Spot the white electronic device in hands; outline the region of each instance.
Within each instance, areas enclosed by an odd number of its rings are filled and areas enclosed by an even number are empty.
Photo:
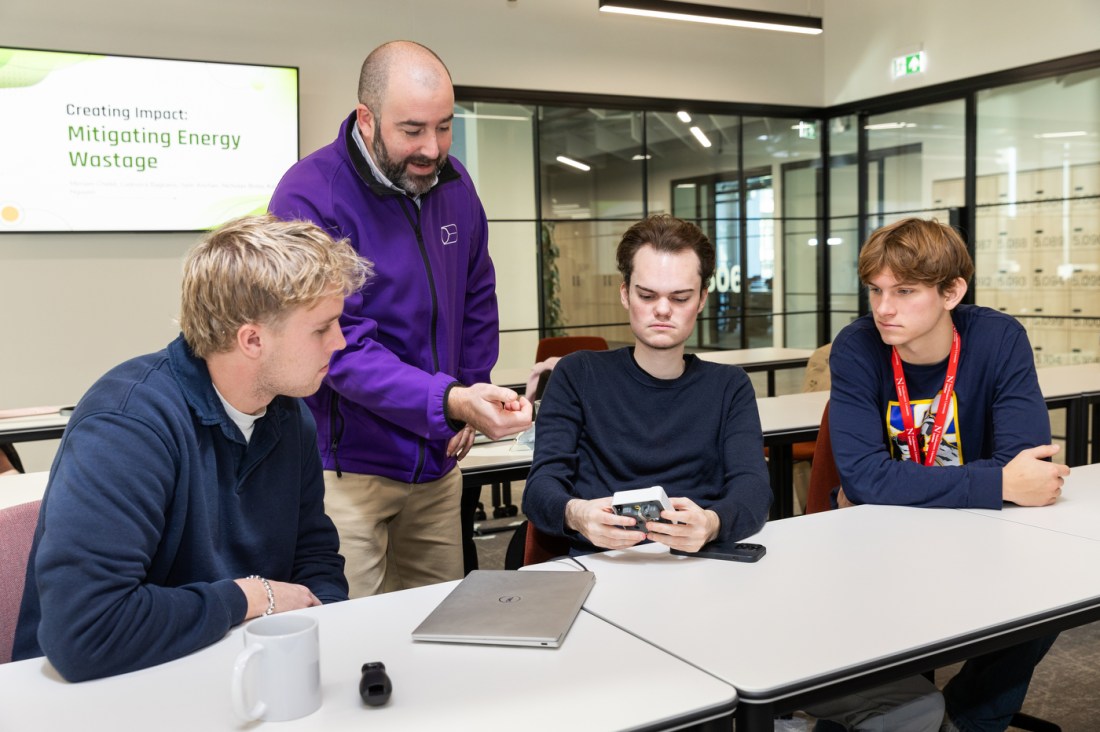
[[[662,510],[671,510],[672,506],[662,486],[653,486],[646,488],[623,491],[618,491],[613,494],[612,507],[616,514],[635,518],[636,522],[635,526],[626,526],[621,528],[641,531],[645,532],[645,523],[649,521],[665,523],[672,523],[660,515]]]

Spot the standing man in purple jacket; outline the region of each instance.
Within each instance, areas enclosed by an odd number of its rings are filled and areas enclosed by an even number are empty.
[[[356,109],[342,125],[335,141],[300,161],[285,174],[271,199],[271,212],[285,219],[310,219],[336,236],[348,238],[360,254],[374,261],[377,273],[368,288],[347,298],[340,323],[349,346],[335,357],[321,390],[308,401],[318,424],[318,439],[325,470],[326,510],[338,528],[352,598],[460,578],[463,570],[459,510],[462,480],[456,462],[470,449],[476,428],[495,438],[523,430],[531,424],[531,405],[513,391],[487,383],[498,354],[498,318],[493,265],[488,252],[486,216],[467,171],[448,155],[455,99],[448,69],[432,51],[416,43],[395,40],[373,50],[362,65]]]

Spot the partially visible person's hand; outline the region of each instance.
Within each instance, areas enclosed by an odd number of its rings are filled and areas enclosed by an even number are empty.
[[[480,383],[467,387],[453,387],[448,394],[447,409],[448,416],[455,420],[461,421],[495,440],[524,431],[531,426],[533,414],[531,403],[511,389],[484,383]]]
[[[633,526],[637,523],[633,517],[616,515],[612,507],[612,497],[588,500],[572,499],[566,504],[565,521],[566,526],[580,533],[595,546],[606,549],[625,549],[646,539],[646,532],[623,528],[629,526]]]
[[[274,613],[278,613],[315,606],[322,604],[306,586],[268,580],[274,596]],[[245,620],[261,616],[267,611],[269,604],[267,593],[262,581],[258,579],[241,578],[235,581],[245,594],[248,604]]]
[[[553,370],[560,358],[555,356],[535,364],[531,371],[526,384],[525,394],[530,398],[534,397],[537,387],[539,379],[542,373]]]
[[[669,524],[651,521],[646,523],[646,527],[648,538],[674,549],[690,552],[697,552],[707,543],[717,538],[720,527],[720,519],[713,510],[704,509],[686,497],[669,497],[672,510],[662,510],[661,517],[674,523]]]
[[[448,443],[446,453],[448,457],[453,457],[460,460],[466,456],[473,445],[476,434],[476,430],[473,427],[467,426],[455,434]]]
[[[851,507],[857,505],[850,500],[848,498],[844,492],[842,486],[838,491],[837,498],[837,502],[838,508],[844,508]]]
[[[1045,460],[1056,454],[1060,449],[1058,445],[1049,444],[1023,450],[1002,469],[1002,486],[1003,500],[1023,506],[1043,506],[1053,504],[1061,494],[1064,478],[1070,474],[1070,467]]]

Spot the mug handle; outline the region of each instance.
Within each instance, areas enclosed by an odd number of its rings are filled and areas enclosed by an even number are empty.
[[[259,644],[253,643],[239,653],[234,665],[231,694],[235,711],[239,717],[249,721],[259,720],[266,710],[266,704],[261,700],[257,700],[250,708],[245,698],[244,675],[251,660],[258,654],[264,652],[264,647]]]

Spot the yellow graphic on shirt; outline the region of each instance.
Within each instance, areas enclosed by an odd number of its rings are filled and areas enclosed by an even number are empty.
[[[954,393],[951,402],[951,407],[934,464],[938,465],[953,466],[962,465],[961,436],[958,431],[958,394]],[[895,401],[890,401],[887,406],[886,423],[891,455],[895,460],[910,460],[907,440],[901,434],[905,428],[900,405]],[[910,406],[913,413],[913,424],[919,426],[921,433],[921,449],[925,451],[939,409],[942,391],[932,399],[910,401]]]

